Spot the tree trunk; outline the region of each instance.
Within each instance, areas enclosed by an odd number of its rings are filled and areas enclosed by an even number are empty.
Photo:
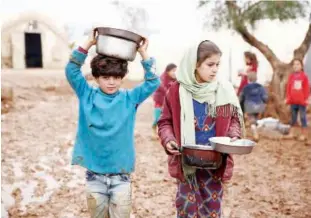
[[[269,99],[266,112],[265,112],[264,116],[271,116],[279,119],[285,123],[289,123],[290,115],[288,107],[285,103],[284,100],[286,96],[286,87],[288,76],[292,71],[291,64],[293,60],[290,63],[285,63],[281,62],[271,49],[266,45],[249,32],[243,20],[240,19],[240,13],[241,9],[236,3],[236,1],[226,1],[226,4],[229,11],[230,16],[233,21],[233,28],[240,34],[244,41],[251,45],[255,47],[262,53],[272,66],[273,72],[273,77],[269,89]],[[311,42],[311,23],[310,23],[304,39],[298,48],[294,50],[293,59],[296,58],[303,59],[310,46]]]
[[[267,104],[267,109],[265,113],[264,112],[264,117],[271,116],[280,119],[281,122],[285,123],[289,123],[290,119],[290,115],[288,107],[284,102],[285,102],[286,94],[286,88],[288,75],[292,72],[292,69],[291,64],[282,63],[278,63],[274,69],[273,70],[274,74],[269,88],[269,100]]]

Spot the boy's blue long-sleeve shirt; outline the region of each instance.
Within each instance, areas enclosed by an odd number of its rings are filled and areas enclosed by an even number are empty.
[[[134,171],[135,161],[134,132],[137,106],[150,96],[160,85],[160,79],[154,74],[155,67],[155,63],[154,59],[142,61],[142,65],[145,71],[145,81],[140,85],[130,90],[125,90],[121,89],[116,93],[112,95],[105,94],[101,89],[90,86],[82,74],[81,67],[85,60],[87,55],[76,50],[73,52],[70,60],[66,67],[66,76],[68,81],[78,97],[79,101],[79,113],[77,134],[73,152],[72,164],[77,164],[97,173],[107,174],[122,173],[130,173]]]

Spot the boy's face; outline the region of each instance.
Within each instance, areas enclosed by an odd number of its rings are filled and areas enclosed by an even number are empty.
[[[216,77],[216,75],[218,71],[220,59],[220,55],[219,54],[215,54],[210,57],[205,59],[204,62],[202,62],[200,66],[197,66],[196,71],[197,71],[196,76],[197,81],[200,83],[208,82],[212,82]]]
[[[116,93],[119,89],[122,83],[122,79],[121,77],[107,76],[101,76],[97,78],[96,79],[96,80],[100,88],[104,93],[108,94],[112,94]]]

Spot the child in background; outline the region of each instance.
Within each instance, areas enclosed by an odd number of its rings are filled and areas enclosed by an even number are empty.
[[[158,138],[157,129],[157,123],[161,114],[162,110],[162,107],[165,95],[167,91],[170,87],[175,80],[176,82],[176,78],[175,74],[177,67],[175,64],[171,63],[167,65],[165,70],[163,74],[162,74],[160,78],[161,80],[161,84],[160,86],[153,95],[154,105],[154,121],[152,126],[153,132],[153,137],[154,139]]]
[[[255,73],[249,73],[248,76],[248,83],[243,89],[240,95],[240,102],[243,102],[244,113],[246,113],[249,120],[250,120],[251,128],[253,134],[254,140],[258,141],[259,140],[259,136],[257,130],[257,122],[259,114],[264,112],[266,104],[265,103],[267,102],[268,98],[267,93],[264,87],[260,84],[256,82],[257,80],[257,74]]]
[[[248,83],[248,79],[247,75],[252,72],[255,73],[257,73],[258,65],[258,63],[256,55],[254,53],[247,51],[245,52],[244,53],[244,60],[246,65],[246,69],[242,71],[238,72],[240,73],[237,75],[242,77],[241,80],[240,85],[238,89],[238,95],[239,97],[243,89]],[[243,110],[244,113],[244,103],[242,102],[240,102],[242,110]]]
[[[298,112],[299,112],[301,124],[301,133],[298,139],[301,141],[305,140],[307,136],[307,124],[306,107],[308,103],[309,94],[310,90],[310,87],[307,75],[303,71],[303,65],[302,60],[298,59],[294,59],[293,64],[292,62],[294,72],[289,76],[287,84],[286,93],[286,103],[290,105],[291,109],[291,127],[295,126],[297,123]],[[292,127],[289,136],[293,137],[293,131]]]
[[[243,71],[239,72],[238,76],[242,76],[240,84],[238,91],[238,94],[239,96],[245,86],[248,84],[248,76],[247,78],[248,73],[252,72],[257,73],[258,67],[258,63],[257,59],[256,54],[255,54],[251,52],[248,51],[244,52],[244,58],[246,66],[246,69]]]
[[[92,46],[96,44],[96,39],[92,38],[85,43],[85,45],[74,50],[66,67],[66,76],[69,83],[75,92],[79,100],[79,116],[77,132],[73,153],[72,164],[83,166],[86,170],[86,180],[87,202],[88,208],[92,218],[98,217],[123,218],[129,218],[131,210],[131,183],[130,174],[134,171],[135,161],[134,134],[134,129],[137,107],[155,91],[160,86],[160,80],[155,74],[155,60],[149,57],[147,53],[148,39],[137,49],[142,58],[142,65],[145,71],[145,81],[140,85],[131,90],[126,90],[120,89],[122,80],[128,71],[128,63],[127,61],[101,55],[98,55],[92,59],[91,64],[92,74],[98,84],[98,88],[93,87],[88,84],[81,71],[81,67],[86,59],[88,51]]]

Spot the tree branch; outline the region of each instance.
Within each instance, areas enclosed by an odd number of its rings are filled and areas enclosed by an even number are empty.
[[[239,16],[238,11],[240,11],[240,7],[233,1],[226,1],[226,6],[227,4],[228,9],[231,13],[231,14],[233,21],[233,27],[242,37],[244,41],[257,48],[266,58],[269,61],[273,68],[275,68],[277,64],[281,62],[270,48],[262,42],[260,41],[256,38],[249,32],[242,19],[239,19]]]
[[[255,8],[260,4],[263,2],[261,0],[251,5],[245,10],[243,11],[243,15],[244,14],[250,11]]]
[[[304,39],[301,44],[298,48],[294,50],[294,58],[297,58],[303,60],[303,59],[309,48],[311,43],[311,23],[310,23]]]

